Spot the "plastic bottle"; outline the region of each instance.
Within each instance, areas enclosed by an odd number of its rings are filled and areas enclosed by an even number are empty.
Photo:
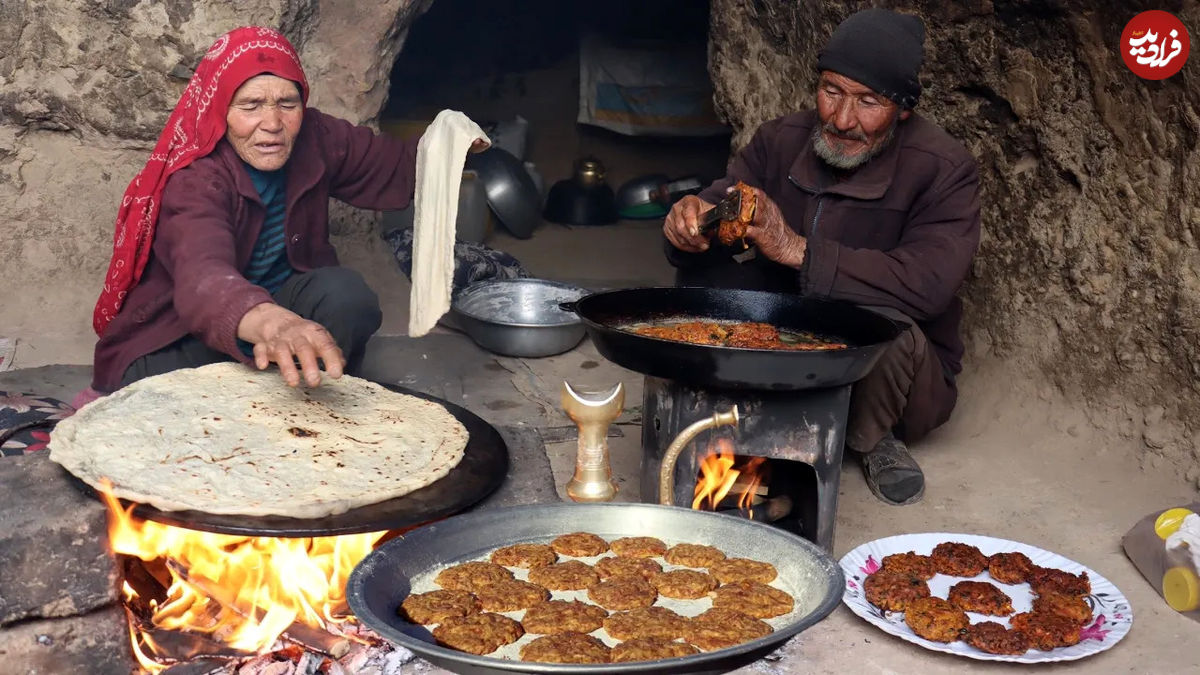
[[[1172,608],[1193,618],[1200,619],[1200,516],[1188,508],[1171,508],[1160,514],[1154,523],[1154,531],[1165,543],[1165,569],[1162,579],[1162,595]]]

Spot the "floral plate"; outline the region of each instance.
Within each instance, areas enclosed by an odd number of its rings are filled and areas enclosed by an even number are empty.
[[[1116,586],[1093,570],[1054,553],[1019,542],[978,535],[943,533],[916,533],[882,538],[864,544],[847,553],[840,561],[847,582],[842,600],[853,612],[886,632],[929,649],[984,660],[1036,663],[1075,660],[1109,649],[1129,632],[1133,619],[1129,602]],[[986,555],[1002,552],[1023,552],[1036,566],[1060,569],[1071,573],[1088,572],[1093,593],[1085,598],[1093,613],[1093,620],[1081,630],[1081,642],[1073,646],[1046,651],[1030,650],[1022,655],[997,655],[983,652],[960,641],[948,644],[927,640],[916,635],[905,623],[903,613],[882,610],[869,603],[862,592],[862,583],[866,576],[876,571],[885,555],[910,551],[927,555],[941,542],[959,542],[976,546]],[[1011,585],[998,583],[985,572],[973,579],[992,582],[1010,596],[1016,613],[1028,611],[1032,605],[1033,594],[1027,584]],[[945,598],[950,587],[963,578],[938,574],[928,582],[932,595]],[[1008,625],[1008,618],[967,613],[972,622],[993,621]]]

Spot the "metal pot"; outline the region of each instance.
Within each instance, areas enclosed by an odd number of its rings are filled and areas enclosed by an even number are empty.
[[[559,307],[559,303],[575,301],[588,294],[587,289],[547,280],[519,278],[487,280],[470,285],[454,299],[451,309],[460,326],[480,346],[494,353],[524,358],[549,356],[570,350],[584,338],[585,328],[578,316]]]
[[[466,162],[466,168],[477,172],[483,182],[488,204],[503,226],[515,236],[524,239],[531,237],[535,228],[541,221],[541,194],[521,160],[509,152],[497,147],[492,147],[480,153],[469,153]]]
[[[555,182],[548,194],[543,215],[547,221],[566,225],[608,225],[617,222],[618,216],[615,196],[611,187],[605,183],[606,170],[600,160],[591,157],[576,160],[573,177]]]
[[[662,218],[669,212],[667,206],[656,200],[656,196],[669,180],[667,176],[662,174],[650,174],[633,178],[621,185],[616,194],[616,201],[619,214],[624,218],[638,219],[643,218]]]

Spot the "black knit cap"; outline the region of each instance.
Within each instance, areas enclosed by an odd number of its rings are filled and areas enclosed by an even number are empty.
[[[919,74],[923,61],[924,23],[919,17],[880,8],[872,8],[855,13],[841,22],[818,55],[817,69],[833,71],[861,83],[905,108],[915,108],[921,92]]]

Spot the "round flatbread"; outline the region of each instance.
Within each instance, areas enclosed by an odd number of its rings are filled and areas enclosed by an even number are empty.
[[[319,387],[287,387],[277,372],[256,370],[237,363],[228,362],[175,371],[140,380],[84,407],[57,425],[50,438],[50,457],[85,482],[99,489],[107,479],[115,496],[167,511],[195,510],[213,514],[318,518],[403,496],[442,478],[461,461],[469,437],[466,428],[441,405],[417,397],[393,392],[373,382],[347,375],[337,379],[325,377]]]

